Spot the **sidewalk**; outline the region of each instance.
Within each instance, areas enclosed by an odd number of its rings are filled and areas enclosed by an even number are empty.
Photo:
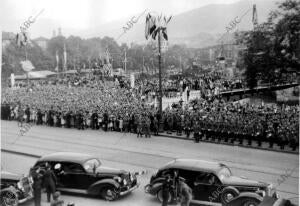
[[[202,142],[215,144],[219,144],[231,146],[237,146],[245,148],[249,148],[254,149],[271,151],[278,152],[293,154],[299,155],[299,148],[296,149],[296,151],[292,151],[291,147],[285,146],[284,150],[281,150],[279,146],[276,144],[273,145],[273,148],[269,148],[269,144],[266,142],[262,142],[262,143],[261,147],[258,147],[256,142],[254,141],[253,141],[251,146],[249,145],[247,145],[247,141],[245,140],[244,139],[243,144],[239,144],[238,140],[233,143],[235,144],[228,143],[230,142],[224,142],[222,139],[219,143],[216,139],[215,141],[200,139],[200,142],[198,143]],[[169,134],[165,132],[161,133],[159,133],[159,136],[170,138],[179,139],[185,140],[194,141],[193,134],[191,133],[189,138],[188,139],[184,133],[180,136],[176,134],[176,132],[171,133],[173,134]]]

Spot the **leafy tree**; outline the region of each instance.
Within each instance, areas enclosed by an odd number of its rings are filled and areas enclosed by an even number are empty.
[[[245,43],[247,48],[245,52],[243,60],[246,69],[245,76],[250,87],[253,87],[257,85],[258,80],[277,82],[282,80],[282,75],[287,72],[295,70],[300,67],[300,2],[295,0],[287,0],[278,5],[279,10],[273,11],[270,13],[268,21],[259,25],[259,26],[252,31],[244,32],[237,37],[237,41]]]

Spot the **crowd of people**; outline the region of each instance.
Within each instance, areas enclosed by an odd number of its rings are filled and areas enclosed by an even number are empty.
[[[144,135],[149,138],[153,134],[158,135],[159,131],[181,135],[185,134],[188,139],[192,135],[197,142],[202,140],[214,141],[243,144],[245,139],[248,145],[252,145],[255,140],[258,147],[262,146],[262,142],[268,142],[271,148],[276,142],[282,149],[289,144],[296,151],[299,139],[299,106],[288,106],[284,107],[273,105],[272,107],[264,105],[232,104],[216,97],[208,99],[202,96],[188,105],[183,106],[181,101],[177,106],[166,108],[161,115],[153,105],[149,105],[143,97],[144,93],[140,89],[142,85],[149,85],[149,81],[140,82],[138,88],[134,89],[115,81],[101,81],[93,77],[79,79],[77,85],[70,85],[63,82],[52,84],[39,83],[29,89],[24,87],[20,88],[7,88],[2,91],[2,119],[13,120],[48,126],[84,129],[102,129],[106,131],[131,132],[136,133],[138,137]],[[218,75],[203,76],[199,84],[195,81],[191,84],[185,80],[179,80],[179,86],[197,89],[209,87],[208,91],[214,88],[214,83],[218,81]],[[176,83],[172,87],[177,88]]]

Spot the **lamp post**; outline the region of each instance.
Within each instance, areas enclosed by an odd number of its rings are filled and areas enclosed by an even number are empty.
[[[172,17],[173,16],[168,17],[168,19],[165,15],[162,19],[162,15],[158,15],[157,17],[153,16],[149,13],[146,17],[146,18],[145,36],[147,40],[149,36],[156,40],[156,36],[158,35],[158,48],[159,78],[159,93],[158,97],[159,103],[159,113],[160,117],[159,122],[159,131],[162,131],[162,70],[161,53],[162,55],[161,48],[161,36],[163,33],[163,38],[168,41],[167,29],[167,25],[170,21]],[[151,13],[155,13],[157,12],[153,12]]]
[[[159,69],[159,111],[161,118],[160,120],[162,120],[162,70],[161,66],[162,68],[161,61],[161,28],[162,27],[158,28],[158,61],[159,65],[158,63]]]

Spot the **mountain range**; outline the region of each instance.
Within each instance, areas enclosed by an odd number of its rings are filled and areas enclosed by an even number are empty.
[[[212,4],[192,10],[173,16],[168,26],[169,44],[184,44],[188,47],[197,48],[205,47],[216,44],[219,37],[226,33],[226,28],[237,16],[241,22],[237,24],[235,28],[225,35],[224,42],[232,40],[232,32],[236,30],[249,30],[253,29],[252,18],[252,12],[253,4],[256,4],[258,20],[259,23],[267,20],[268,15],[271,10],[275,10],[277,8],[275,0],[243,0],[232,4]],[[115,39],[123,33],[123,29],[122,29],[131,18],[130,16],[127,20],[121,20],[97,27],[93,30],[84,31],[79,34],[81,36],[91,37],[98,36],[110,36],[115,38]],[[118,43],[129,43],[133,42],[138,43],[146,43],[146,40],[144,36],[145,18],[145,13],[132,28],[124,34],[118,39]]]
[[[219,37],[226,33],[226,29],[236,17],[241,20],[223,39],[225,43],[231,40],[233,35],[231,34],[236,30],[249,30],[253,29],[252,18],[252,12],[253,4],[256,4],[258,20],[259,23],[266,21],[269,13],[277,8],[276,4],[277,0],[243,0],[230,4],[211,4],[182,13],[173,16],[168,26],[168,30],[169,44],[184,44],[188,47],[195,48],[205,47],[217,44]],[[102,37],[107,36],[112,37],[117,40],[118,43],[131,43],[146,44],[147,42],[144,35],[145,19],[146,11],[131,28],[118,39],[118,38],[123,32],[123,28],[132,17],[132,16],[112,22],[104,24],[95,24],[92,29],[83,30],[68,28],[62,28],[62,34],[80,36],[81,38]],[[52,29],[57,28],[58,23],[48,19],[41,19],[35,24],[39,24],[37,28],[45,27],[44,33]],[[32,28],[32,33],[41,33]],[[47,32],[50,37],[52,32]],[[136,17],[142,13],[142,11],[135,16]]]

